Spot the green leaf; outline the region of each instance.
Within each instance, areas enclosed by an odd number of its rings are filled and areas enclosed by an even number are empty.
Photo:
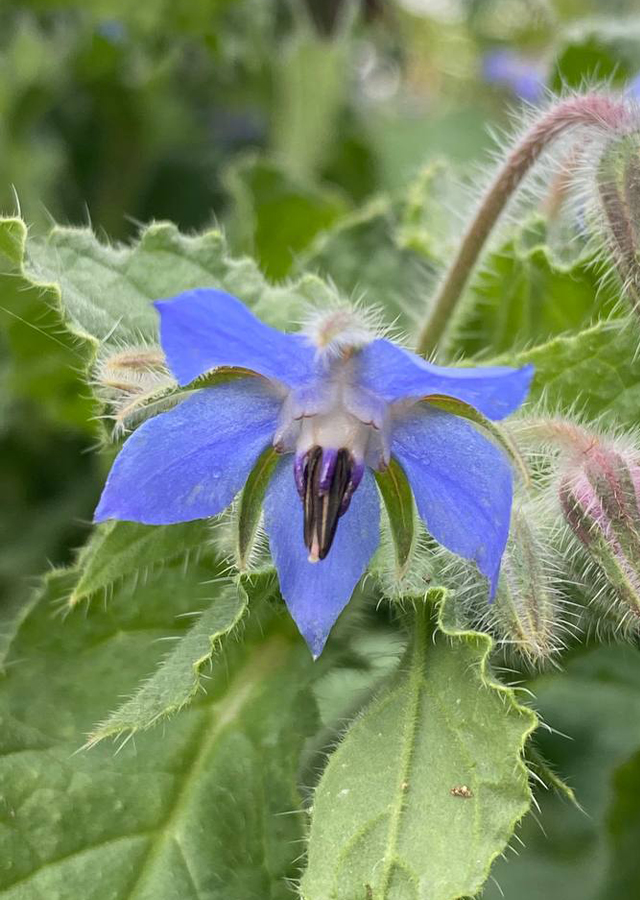
[[[571,785],[581,809],[556,792],[536,791],[541,813],[539,822],[532,818],[525,820],[519,833],[518,854],[498,862],[493,873],[499,887],[489,884],[484,895],[489,900],[499,900],[504,896],[521,900],[616,900],[635,896],[640,879],[637,853],[623,869],[616,844],[614,823],[626,828],[619,813],[622,796],[616,796],[616,785],[626,782],[624,768],[640,746],[640,652],[633,646],[597,646],[564,660],[563,671],[539,675],[526,684],[536,697],[536,707],[549,729],[539,728],[535,738],[545,759]],[[628,829],[634,829],[633,820],[628,820]],[[611,892],[616,885],[621,888],[618,893]],[[620,882],[613,877],[617,869]],[[630,890],[622,889],[625,882]]]
[[[386,471],[380,472],[376,471],[374,474],[384,502],[387,513],[396,556],[396,576],[402,579],[410,562],[414,544],[415,522],[415,517],[412,492],[402,467],[392,458]]]
[[[538,242],[532,247],[524,247],[521,235],[507,241],[486,258],[481,269],[474,278],[467,302],[456,325],[459,338],[455,345],[469,354],[501,353],[543,342],[556,335],[589,325],[598,315],[610,312],[619,301],[619,292],[611,285],[603,285],[601,271],[592,257],[583,257],[563,266],[552,256],[548,247]]]
[[[563,411],[576,410],[591,420],[603,415],[605,421],[619,427],[632,427],[637,424],[640,401],[640,331],[634,319],[600,323],[575,335],[556,338],[548,343],[508,358],[509,362],[518,365],[533,363],[536,371],[530,396],[533,401],[543,399],[550,409]]]
[[[372,201],[361,210],[343,218],[331,229],[321,234],[299,261],[299,270],[317,271],[321,276],[330,278],[346,296],[363,296],[367,305],[376,305],[384,311],[386,320],[397,324],[408,333],[414,333],[422,316],[429,283],[433,282],[436,269],[434,262],[423,254],[423,248],[416,250],[414,240],[406,243],[401,240],[401,223],[399,207],[386,198],[379,198]]]
[[[640,30],[636,21],[631,19],[624,22],[608,21],[603,17],[595,21],[578,22],[563,35],[559,44],[550,80],[551,90],[559,92],[568,89],[583,90],[585,83],[596,81],[614,86],[622,86],[637,73],[640,63]]]
[[[203,610],[190,630],[177,639],[174,649],[164,658],[153,675],[136,690],[133,696],[114,712],[91,733],[86,746],[91,747],[107,737],[135,733],[150,728],[161,719],[173,714],[188,704],[202,687],[203,670],[207,664],[215,668],[215,657],[221,655],[221,640],[229,635],[238,625],[246,609],[248,598],[242,585],[230,585],[218,593],[208,609]]]
[[[331,279],[345,295],[364,298],[366,305],[374,304],[385,312],[385,322],[397,326],[409,335],[415,334],[423,318],[429,293],[433,287],[436,275],[455,248],[455,230],[451,211],[459,202],[459,190],[446,168],[440,164],[429,164],[423,168],[402,194],[392,197],[384,195],[370,200],[363,208],[339,219],[333,227],[319,234],[306,253],[301,254],[298,271],[313,270]]]
[[[129,522],[113,521],[98,526],[78,556],[76,569],[80,574],[68,601],[71,607],[101,592],[108,592],[132,575],[146,576],[151,569],[158,568],[180,556],[186,568],[191,556],[197,559],[200,553],[207,548],[211,536],[208,524],[204,519],[168,526],[152,526]]]
[[[144,230],[138,241],[129,247],[115,247],[102,243],[88,229],[54,228],[45,240],[29,240],[26,245],[25,280],[37,299],[42,302],[42,281],[56,285],[51,290],[61,307],[64,324],[73,337],[76,361],[91,362],[100,344],[121,348],[157,342],[157,315],[151,301],[199,287],[213,287],[223,289],[240,298],[268,323],[285,330],[301,319],[308,302],[325,303],[333,297],[334,291],[315,276],[305,274],[294,283],[273,287],[265,279],[254,262],[247,258],[230,258],[223,235],[214,229],[197,236],[184,236],[170,223],[157,223]],[[47,343],[40,350],[46,357],[58,348]]]
[[[309,29],[302,27],[281,48],[275,71],[275,100],[272,120],[272,144],[277,156],[283,160],[287,168],[298,176],[307,177],[315,175],[327,158],[336,129],[336,119],[345,100],[348,81],[349,44],[343,37],[329,41],[318,37]]]
[[[264,496],[269,482],[279,458],[275,450],[271,447],[262,453],[248,478],[240,499],[238,514],[237,531],[237,565],[242,572],[247,566],[254,546],[260,520]]]
[[[609,870],[599,900],[617,900],[622,897],[632,897],[640,884],[640,867],[637,850],[640,837],[640,806],[637,801],[640,794],[640,749],[625,763],[616,770],[613,779],[613,798],[607,814],[607,829],[610,841],[610,855]]]
[[[249,253],[254,256],[267,276],[272,279],[280,279],[290,271],[297,257],[308,245],[318,232],[328,227],[346,211],[346,202],[335,189],[294,177],[288,169],[270,160],[252,156],[234,162],[226,172],[225,183],[233,201],[233,207],[225,222],[227,235],[234,252]]]
[[[183,615],[216,603],[216,591],[205,582],[207,571],[191,565],[189,572],[170,567],[134,592],[117,592],[105,609],[99,603],[57,619],[51,614],[65,599],[73,583],[74,573],[56,573],[48,578],[41,598],[20,626],[0,688],[0,860],[0,898],[70,897],[88,900],[202,899],[288,900],[304,830],[295,778],[302,743],[313,724],[313,706],[304,687],[312,670],[311,658],[287,616],[277,615],[256,595],[242,643],[230,639],[215,662],[207,693],[199,693],[188,708],[160,727],[138,734],[117,753],[106,743],[81,753],[75,753],[94,723],[155,669],[167,650],[162,638],[185,635],[191,620]]]
[[[309,846],[309,865],[301,883],[304,900],[420,900],[451,900],[479,892],[492,861],[503,850],[515,826],[529,807],[530,796],[522,753],[526,739],[537,723],[534,714],[517,703],[513,691],[493,681],[486,667],[492,641],[487,635],[461,630],[452,618],[453,612],[446,606],[436,629],[431,603],[417,609],[412,643],[397,676],[357,718],[330,759],[315,794]]]
[[[61,331],[60,293],[45,275],[41,278],[27,272],[25,253],[27,238],[27,226],[18,218],[0,219],[0,323],[7,340],[10,356],[10,366],[3,380],[3,390],[18,398],[34,399],[53,421],[66,423],[85,429],[93,412],[77,370],[83,359],[71,336]]]

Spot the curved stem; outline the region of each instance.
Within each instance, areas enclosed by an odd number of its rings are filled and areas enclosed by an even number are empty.
[[[418,338],[416,350],[423,355],[429,355],[437,346],[448,324],[488,237],[510,199],[526,174],[542,153],[560,134],[572,127],[581,126],[593,127],[601,131],[620,130],[627,123],[630,114],[627,106],[618,98],[594,94],[588,94],[559,101],[542,115],[529,129],[510,153],[486,192],[469,226],[463,236],[456,256],[446,272]]]

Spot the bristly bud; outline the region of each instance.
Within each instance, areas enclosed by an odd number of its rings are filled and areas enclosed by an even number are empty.
[[[596,595],[596,599],[609,601],[608,613],[617,619],[619,627],[637,631],[640,627],[640,457],[632,452],[618,447],[611,441],[593,436],[590,445],[569,461],[560,481],[559,496],[565,518],[573,534],[584,548],[595,565],[600,576],[604,576],[605,583]]]
[[[142,345],[130,347],[111,348],[101,353],[97,361],[94,373],[94,385],[99,396],[109,408],[116,433],[125,431],[137,424],[146,417],[145,411],[150,404],[158,400],[175,389],[178,385],[166,366],[164,355],[158,347]],[[152,412],[161,411],[154,406]]]
[[[571,628],[567,611],[568,605],[559,587],[561,568],[561,561],[553,547],[557,543],[555,530],[546,523],[546,513],[541,503],[529,502],[513,508],[509,538],[503,557],[497,592],[494,602],[488,605],[486,594],[475,577],[473,586],[465,584],[466,601],[473,623],[492,634],[504,649],[517,655],[532,667],[539,667],[554,660],[565,646],[564,637]]]
[[[540,665],[552,660],[564,646],[563,636],[568,629],[566,618],[566,602],[562,597],[558,585],[561,564],[552,548],[555,542],[551,538],[545,539],[544,529],[537,520],[542,510],[529,503],[527,507],[513,508],[510,535],[503,559],[499,583],[493,610],[487,614],[493,618],[494,629],[502,644],[517,651],[532,665]]]
[[[599,161],[596,178],[601,217],[607,242],[626,296],[636,312],[640,314],[640,132],[614,136],[606,145]]]

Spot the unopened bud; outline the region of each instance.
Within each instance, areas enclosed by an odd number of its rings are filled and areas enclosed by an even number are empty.
[[[613,137],[606,145],[599,162],[596,179],[605,235],[625,294],[635,310],[640,314],[640,133],[631,133]]]
[[[503,558],[497,593],[493,606],[488,608],[486,615],[492,631],[504,646],[517,652],[533,665],[539,665],[552,659],[564,646],[563,636],[568,629],[566,618],[566,606],[557,585],[560,562],[555,557],[552,538],[545,539],[545,529],[539,521],[543,509],[530,504],[513,510],[509,537]]]
[[[594,437],[591,444],[570,460],[561,479],[559,493],[564,515],[574,535],[583,546],[605,580],[608,590],[601,592],[602,598],[613,600],[609,611],[616,614],[619,624],[640,627],[640,466],[638,456],[617,446],[611,441]]]
[[[94,385],[98,394],[109,409],[117,431],[125,430],[137,424],[141,419],[146,417],[144,411],[149,404],[170,392],[177,386],[175,380],[168,371],[163,353],[159,348],[141,345],[132,347],[112,349],[101,353],[97,361],[94,374]]]
[[[454,590],[470,626],[490,633],[507,653],[516,655],[530,665],[539,667],[553,660],[565,646],[565,637],[572,629],[570,608],[560,588],[562,561],[557,551],[557,515],[550,522],[548,504],[529,500],[515,506],[512,512],[509,538],[503,555],[497,591],[493,602],[488,602],[486,586],[472,567],[454,560],[443,568],[443,583]]]

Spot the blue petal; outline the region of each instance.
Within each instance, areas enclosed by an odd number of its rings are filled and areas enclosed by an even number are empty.
[[[301,336],[285,334],[261,322],[236,298],[222,291],[209,288],[200,288],[183,293],[174,298],[155,302],[161,318],[160,331],[161,343],[171,370],[181,384],[187,384],[204,373],[221,366],[239,367],[249,369],[269,378],[275,378],[292,387],[299,385],[311,377],[314,366],[314,351]]]
[[[443,394],[469,403],[489,418],[496,420],[502,419],[520,406],[526,397],[534,370],[531,364],[519,369],[507,367],[458,368],[438,366],[429,363],[418,356],[383,339],[378,339],[363,348],[359,355],[359,379],[361,386],[376,393],[389,403],[407,398],[418,398],[433,394]]]
[[[379,542],[379,503],[377,489],[373,478],[368,470],[354,495],[349,508],[339,522],[333,545],[326,558],[316,563],[308,563],[308,552],[303,541],[303,510],[294,482],[292,456],[281,461],[268,487],[265,502],[265,527],[269,538],[272,555],[278,572],[281,592],[292,616],[315,658],[320,655],[332,626],[349,600]]]
[[[435,409],[416,407],[410,416],[398,424],[393,432],[392,454],[400,462],[411,485],[419,513],[431,535],[441,544],[461,557],[475,561],[480,571],[489,578],[492,597],[496,589],[501,559],[508,536],[512,498],[512,476],[510,466],[504,454],[467,422],[454,415]]]
[[[150,524],[169,524],[217,515],[229,505],[246,480],[257,458],[272,438],[281,404],[267,389],[265,383],[253,377],[203,389],[170,411],[148,420],[128,438],[113,465],[95,514],[96,522],[111,518]]]

